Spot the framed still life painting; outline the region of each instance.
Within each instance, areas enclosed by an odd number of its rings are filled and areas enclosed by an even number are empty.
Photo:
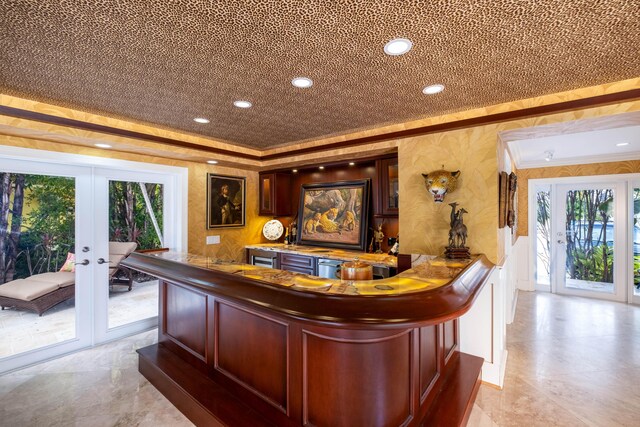
[[[246,178],[211,174],[207,174],[207,228],[236,227],[240,227],[245,225],[245,208]]]
[[[369,205],[370,180],[363,180],[308,184],[302,184],[298,214],[298,243],[310,245],[360,250],[365,251]]]

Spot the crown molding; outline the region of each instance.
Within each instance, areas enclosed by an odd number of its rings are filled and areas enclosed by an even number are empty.
[[[599,155],[575,157],[566,160],[560,159],[555,159],[555,158],[548,162],[544,160],[523,162],[516,169],[524,169],[543,168],[589,164],[605,163],[625,161],[636,160],[640,160],[640,152],[626,152],[628,153],[623,153],[603,155]]]
[[[309,146],[266,155],[256,155],[230,150],[218,148],[196,143],[113,127],[21,109],[5,106],[0,106],[0,115],[101,133],[123,137],[154,142],[171,146],[194,149],[215,154],[221,154],[249,160],[260,161],[272,160],[374,143],[395,139],[401,139],[503,122],[595,107],[640,99],[640,88],[624,91],[533,107],[458,120],[369,136],[350,139],[318,146]]]

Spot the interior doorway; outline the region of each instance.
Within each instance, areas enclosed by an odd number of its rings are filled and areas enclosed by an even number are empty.
[[[611,175],[595,177],[579,177],[529,180],[529,219],[532,251],[535,286],[537,290],[561,294],[581,296],[618,301],[639,302],[637,285],[640,281],[640,273],[634,264],[640,264],[640,252],[635,249],[640,247],[640,230],[636,224],[640,211],[640,187],[634,186],[635,175]]]

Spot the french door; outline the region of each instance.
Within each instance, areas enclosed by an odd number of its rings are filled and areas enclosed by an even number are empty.
[[[542,179],[529,181],[529,219],[535,289],[562,294],[640,303],[640,181],[637,175],[611,175],[598,177]]]
[[[626,262],[626,241],[625,237],[626,225],[626,193],[624,182],[594,183],[562,184],[555,186],[554,203],[551,244],[555,253],[555,261],[553,271],[552,291],[563,294],[594,297],[619,301],[625,301],[627,292],[625,268]]]
[[[34,295],[52,299],[55,304],[40,315],[33,309],[26,308],[10,299],[5,299],[6,309],[0,312],[0,373],[15,369],[80,349],[152,328],[157,325],[158,287],[154,278],[130,274],[119,266],[121,248],[133,245],[140,249],[165,247],[180,250],[186,246],[186,169],[68,154],[54,153],[0,146],[0,191],[4,191],[0,204],[0,290],[19,299],[32,300]],[[53,286],[42,286],[42,280],[61,281]],[[14,235],[20,235],[20,239],[11,240]],[[16,250],[7,248],[12,243]]]
[[[96,306],[95,328],[97,341],[105,341],[114,339],[156,326],[158,313],[158,288],[157,280],[151,277],[141,278],[138,275],[130,286],[126,271],[119,273],[115,263],[119,256],[112,253],[114,245],[126,246],[127,242],[137,242],[137,249],[178,248],[178,233],[176,229],[179,203],[176,192],[177,183],[174,175],[161,172],[143,172],[101,168],[94,171],[94,188],[96,193],[102,196],[96,199],[95,212],[95,241],[96,251],[105,262],[98,261],[94,268],[94,282],[100,284],[96,289],[101,303]],[[124,279],[114,276],[124,274]]]

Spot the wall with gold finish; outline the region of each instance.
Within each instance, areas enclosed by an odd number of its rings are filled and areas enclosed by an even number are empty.
[[[635,111],[640,111],[640,100],[593,108],[541,116],[404,139],[399,141],[400,196],[400,212],[399,221],[401,253],[419,253],[442,254],[448,241],[450,202],[456,201],[469,212],[465,217],[469,235],[468,244],[472,253],[484,253],[493,263],[500,263],[505,254],[504,246],[506,229],[498,229],[498,176],[500,152],[499,133],[504,131]],[[441,169],[443,164],[446,170],[460,169],[462,173],[459,188],[445,199],[445,203],[437,205],[427,196],[421,173]],[[526,215],[528,174],[521,169],[518,173],[518,229],[520,234],[526,233]],[[595,165],[584,165],[575,170],[566,168],[564,176],[591,175]],[[618,172],[631,170],[636,166],[614,167]],[[519,105],[523,100],[512,103]],[[601,170],[609,170],[602,165]],[[486,114],[494,112],[487,109]]]
[[[485,253],[492,262],[497,262],[498,252],[496,231],[498,226],[497,209],[498,200],[497,185],[497,125],[493,125],[405,139],[399,143],[399,184],[400,204],[399,211],[400,247],[402,253],[424,253],[441,255],[448,243],[448,234],[451,208],[448,203],[456,202],[468,212],[464,217],[464,223],[468,229],[468,245],[474,253]],[[444,167],[447,171],[461,170],[461,174],[458,181],[458,187],[454,192],[447,194],[443,203],[435,203],[432,196],[427,193],[422,175]]]
[[[188,168],[188,251],[197,254],[241,261],[244,254],[244,245],[262,242],[262,227],[267,219],[258,216],[258,172],[178,160],[172,160],[151,156],[131,154],[25,138],[0,135],[0,145],[12,146],[66,153],[70,153],[173,166]],[[247,204],[246,211],[246,226],[238,228],[215,229],[207,230],[206,225],[206,173],[213,173],[246,177]],[[206,245],[205,240],[207,235],[220,235],[222,243],[214,245]]]
[[[517,171],[518,177],[518,236],[528,236],[528,194],[529,180],[534,179],[587,176],[640,173],[640,160],[625,161],[565,166],[524,169]]]
[[[503,131],[640,110],[640,101],[625,103],[530,118],[398,140],[387,140],[366,146],[346,147],[336,150],[299,154],[270,161],[256,161],[224,156],[220,159],[223,166],[210,166],[203,163],[211,154],[198,150],[174,147],[147,141],[137,140],[14,118],[0,115],[0,144],[10,145],[187,167],[189,172],[189,251],[200,254],[241,259],[243,245],[261,241],[261,227],[267,219],[257,216],[257,170],[369,155],[368,150],[384,152],[398,148],[400,167],[400,232],[402,253],[421,252],[440,254],[447,243],[449,210],[448,202],[457,201],[468,211],[465,221],[469,229],[469,242],[472,252],[484,252],[493,262],[499,262],[504,256],[505,229],[497,230],[497,174],[502,154],[498,145],[498,134]],[[151,126],[147,124],[120,120],[0,94],[0,104],[48,114],[197,143],[212,147],[236,150],[255,155],[265,155],[294,149],[321,146],[326,143],[406,129],[601,95],[637,88],[640,82],[637,78],[433,117],[356,132],[263,151],[235,147],[225,142]],[[247,176],[247,227],[236,229],[205,230],[206,171],[224,174]],[[448,170],[462,169],[460,189],[450,195],[443,206],[428,200],[420,173],[442,168],[443,163]],[[526,234],[526,201],[526,177],[519,178],[519,231]],[[221,235],[221,245],[205,245],[205,235]],[[94,142],[114,143],[114,151],[92,149]]]

